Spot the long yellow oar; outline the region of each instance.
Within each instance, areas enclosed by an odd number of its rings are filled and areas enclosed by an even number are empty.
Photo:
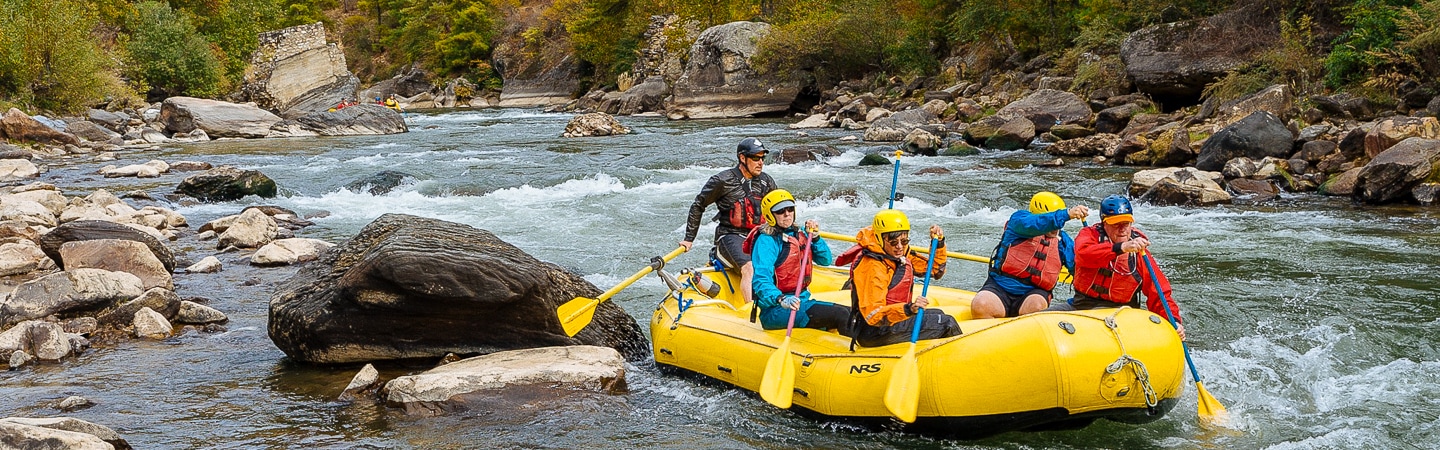
[[[782,409],[787,409],[792,406],[795,372],[795,368],[790,356],[791,335],[793,331],[795,319],[798,310],[791,310],[786,331],[786,336],[782,343],[768,360],[763,374],[759,393],[764,400]],[[805,241],[801,256],[800,274],[794,295],[798,298],[804,287],[804,271],[808,268],[811,243],[809,237]],[[776,261],[778,265],[784,261]]]
[[[924,308],[918,308],[908,350],[895,364],[883,398],[885,405],[892,415],[904,422],[911,423],[916,420],[920,387],[920,380],[915,352],[916,344],[922,326]],[[938,240],[932,236],[930,249],[921,296],[925,297],[928,293]]]
[[[947,251],[946,255],[953,258],[985,263],[990,263],[990,258],[962,253]],[[822,231],[818,231],[818,235],[823,238],[853,243],[857,243],[856,237]],[[910,249],[923,254],[927,251],[924,247],[910,246]]]
[[[654,270],[653,266],[647,266],[642,269],[619,284],[604,292],[597,298],[593,299],[582,297],[577,297],[557,308],[557,314],[564,330],[567,335],[572,337],[589,324],[593,319],[595,309],[599,303],[607,300],[642,277]],[[687,250],[684,246],[680,246],[662,257],[663,262],[668,262]]]
[[[1229,415],[1224,406],[1205,389],[1194,364],[1187,346],[1182,340],[1182,349],[1196,386],[1198,399],[1198,415],[1203,425],[1225,427],[1229,422]],[[1142,257],[1147,265],[1152,283],[1164,302],[1164,312],[1172,327],[1176,327],[1176,322],[1170,311],[1170,306],[1175,301],[1165,296],[1162,288],[1159,284],[1155,266],[1147,251],[1142,252]]]
[[[945,252],[948,257],[989,264],[991,259],[986,257],[950,251]],[[824,238],[853,243],[857,243],[856,237],[849,236],[823,231],[817,233]],[[1062,268],[1060,276],[1060,282],[1068,283],[1070,279],[1070,275],[1066,269]],[[926,253],[926,248],[915,246],[910,246],[910,249],[920,253]]]

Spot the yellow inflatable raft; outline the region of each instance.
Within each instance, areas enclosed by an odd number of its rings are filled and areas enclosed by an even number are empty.
[[[1185,363],[1179,338],[1165,319],[1148,311],[1125,308],[1070,312],[1046,312],[1005,319],[972,320],[969,307],[973,292],[931,285],[929,295],[932,305],[926,312],[942,311],[957,318],[964,333],[951,338],[919,342],[915,350],[921,381],[917,420],[906,429],[963,438],[976,438],[1009,431],[1079,428],[1101,418],[1131,423],[1155,421],[1173,407],[1181,394]],[[658,306],[650,322],[655,362],[663,367],[686,369],[754,392],[759,389],[767,360],[783,342],[785,329],[766,331],[750,320],[752,307],[725,286],[738,286],[738,276],[704,269],[695,272],[721,287],[714,299],[703,295],[687,283],[671,278],[672,290]],[[825,416],[884,419],[891,416],[882,401],[892,366],[908,348],[908,343],[875,348],[851,347],[851,339],[834,332],[796,328],[790,345],[795,371],[793,405]],[[812,288],[814,299],[849,306],[849,291],[840,289],[848,274],[843,268],[817,267]]]

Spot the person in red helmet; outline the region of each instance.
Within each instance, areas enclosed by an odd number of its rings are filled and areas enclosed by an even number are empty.
[[[737,269],[741,272],[740,292],[747,303],[752,301],[751,286],[753,282],[753,268],[750,262],[750,256],[742,250],[743,242],[752,229],[764,223],[761,207],[762,198],[776,187],[776,182],[767,174],[763,173],[764,163],[768,150],[757,138],[745,138],[736,146],[737,166],[721,172],[711,177],[693,201],[688,213],[685,234],[679,244],[688,250],[692,248],[694,239],[698,233],[705,210],[712,204],[717,205],[717,213],[714,219],[719,222],[715,232],[713,256],[728,268]]]
[[[1050,310],[1087,309],[1127,306],[1141,308],[1141,293],[1147,298],[1143,307],[1162,317],[1167,317],[1166,308],[1174,319],[1179,337],[1185,339],[1185,329],[1177,302],[1165,300],[1171,298],[1171,286],[1152,255],[1148,256],[1156,268],[1153,279],[1146,263],[1142,259],[1142,253],[1147,253],[1150,242],[1145,234],[1133,227],[1133,209],[1128,199],[1117,194],[1104,199],[1100,204],[1101,222],[1081,230],[1076,239],[1076,269],[1073,281],[1076,296],[1067,302],[1055,302]]]

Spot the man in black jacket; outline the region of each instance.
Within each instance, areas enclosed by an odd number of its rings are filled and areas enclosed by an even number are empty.
[[[739,268],[742,276],[740,285],[744,300],[750,303],[753,272],[749,255],[741,250],[744,239],[751,230],[764,222],[760,206],[762,198],[777,186],[768,174],[763,174],[764,159],[769,150],[756,138],[745,138],[737,145],[737,166],[718,173],[710,178],[696,197],[689,210],[684,240],[678,243],[689,251],[698,232],[705,210],[712,204],[716,204],[718,211],[714,219],[719,222],[715,232],[715,250],[721,262],[729,268]]]

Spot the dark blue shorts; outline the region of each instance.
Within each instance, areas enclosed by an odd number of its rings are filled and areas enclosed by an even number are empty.
[[[1048,303],[1052,297],[1052,293],[1038,287],[1034,287],[1022,295],[1011,295],[996,282],[993,275],[987,277],[987,280],[980,290],[990,292],[997,296],[1001,301],[1005,309],[1005,317],[1015,317],[1019,315],[1019,311],[1025,300],[1025,298],[1031,295],[1041,295]]]

